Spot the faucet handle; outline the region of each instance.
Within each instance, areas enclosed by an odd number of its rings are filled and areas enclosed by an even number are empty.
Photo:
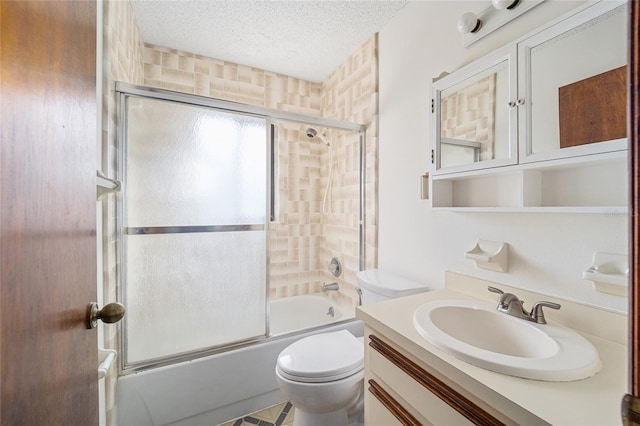
[[[497,310],[517,317],[524,318],[530,314],[524,310],[523,305],[523,301],[519,299],[519,297],[514,294],[505,292],[497,288],[489,286],[488,289],[491,292],[499,294]]]
[[[547,323],[544,316],[543,307],[546,307],[558,310],[561,308],[561,305],[556,303],[545,301],[541,301],[534,304],[531,310],[530,317],[531,320],[539,324],[545,324]]]
[[[490,286],[488,286],[488,291],[499,294],[499,295],[503,295],[504,293],[505,292],[497,288]]]

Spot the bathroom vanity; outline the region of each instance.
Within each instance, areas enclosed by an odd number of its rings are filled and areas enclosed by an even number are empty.
[[[497,425],[501,424],[612,425],[621,423],[620,403],[626,391],[627,373],[627,316],[494,283],[447,271],[443,289],[357,308],[356,316],[365,322],[365,421],[367,425],[416,424],[478,424]],[[446,299],[495,301],[497,296],[487,291],[489,285],[520,296],[528,309],[536,301],[547,300],[562,304],[562,309],[545,311],[549,323],[561,324],[577,332],[588,340],[597,349],[601,363],[600,371],[586,379],[564,382],[531,380],[498,373],[469,364],[434,346],[417,331],[414,325],[414,312],[425,303]]]

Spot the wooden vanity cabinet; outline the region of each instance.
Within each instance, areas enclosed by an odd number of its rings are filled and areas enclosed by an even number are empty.
[[[490,413],[488,407],[483,407],[458,392],[454,387],[460,387],[453,384],[448,384],[444,378],[389,339],[371,328],[365,327],[366,344],[365,349],[365,420],[366,426],[385,425],[469,425],[473,424],[490,425],[514,424],[499,413]]]

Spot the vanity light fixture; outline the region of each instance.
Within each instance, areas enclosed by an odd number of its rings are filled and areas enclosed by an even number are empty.
[[[520,0],[491,0],[492,4],[492,5],[495,9],[502,10],[512,10],[517,7],[520,2]]]
[[[464,13],[457,22],[458,31],[463,34],[463,45],[466,47],[501,27],[529,10],[545,1],[546,0],[491,0],[491,5],[486,9],[477,15],[471,12]]]
[[[475,33],[479,31],[482,27],[482,21],[477,17],[475,13],[467,12],[462,15],[459,19],[457,23],[457,28],[459,32],[464,34],[469,33]]]

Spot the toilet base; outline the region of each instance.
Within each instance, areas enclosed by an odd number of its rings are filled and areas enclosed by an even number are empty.
[[[364,400],[362,392],[357,401],[353,404],[346,408],[327,413],[309,413],[299,408],[295,408],[293,426],[325,426],[329,425],[334,426],[364,426]]]
[[[294,416],[293,426],[325,426],[329,425],[336,426],[349,426],[346,408],[335,411],[326,413],[309,413],[297,408],[296,409]]]

